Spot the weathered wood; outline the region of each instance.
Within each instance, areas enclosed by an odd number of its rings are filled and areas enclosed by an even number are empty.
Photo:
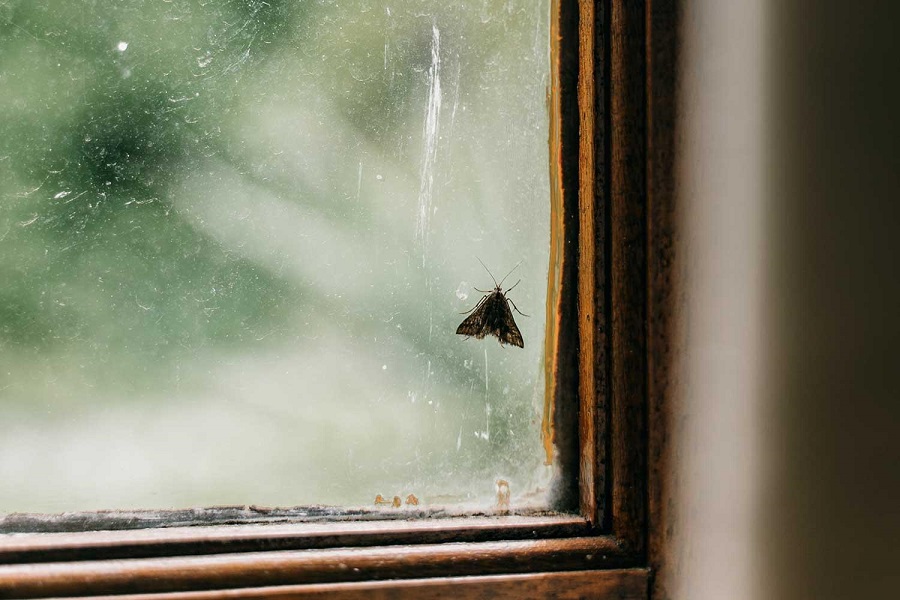
[[[612,1],[609,21],[610,33],[610,200],[609,204],[610,232],[609,240],[611,336],[610,453],[612,484],[610,503],[612,510],[612,532],[636,551],[642,552],[645,545],[646,421],[646,299],[647,277],[646,265],[645,122],[645,9],[643,0]]]
[[[581,514],[604,530],[613,532],[622,542],[640,552],[645,546],[646,440],[646,308],[647,268],[646,257],[645,46],[644,2],[638,1],[607,3],[579,0],[577,38],[578,161],[563,161],[565,194],[578,184],[577,227],[564,230],[574,238],[565,250],[577,256],[578,375],[580,463],[579,474],[579,506]],[[571,92],[561,79],[560,96]],[[561,33],[561,46],[572,43]],[[570,3],[561,4],[572,12]],[[572,153],[572,145],[562,147]]]
[[[627,569],[629,570],[585,571],[562,573],[540,573],[517,575],[445,578],[426,580],[421,579],[402,581],[254,588],[228,591],[226,596],[221,591],[207,592],[191,592],[155,595],[137,595],[115,596],[119,600],[210,600],[224,596],[237,600],[287,600],[295,598],[305,599],[352,600],[433,600],[445,598],[463,598],[493,600],[543,600],[547,598],[562,600],[616,599],[623,600],[642,600],[647,597],[648,573],[647,569]]]
[[[617,541],[607,536],[553,540],[394,546],[365,548],[245,553],[225,555],[93,561],[0,566],[0,597],[28,598],[54,596],[187,591],[276,585],[495,574],[510,574],[543,571],[579,570],[637,566],[634,557],[623,553]]]
[[[578,42],[579,79],[578,84],[579,124],[578,256],[579,380],[580,409],[579,416],[580,452],[581,459],[580,506],[581,514],[600,527],[608,526],[606,509],[607,487],[606,458],[608,369],[607,306],[607,257],[606,242],[608,222],[603,209],[606,203],[606,122],[604,72],[605,63],[603,5],[590,0],[580,0]]]
[[[467,517],[461,518],[263,525],[243,525],[65,533],[38,533],[0,536],[0,564],[120,558],[133,558],[263,551],[408,544],[432,544],[446,542],[472,542],[585,536],[590,531],[589,525],[583,518],[575,516],[540,517],[507,516],[503,517]]]
[[[674,512],[674,451],[671,435],[678,408],[672,404],[676,398],[678,362],[684,353],[684,327],[679,316],[686,313],[678,307],[683,305],[684,262],[677,253],[678,225],[675,160],[678,123],[676,116],[676,95],[679,75],[681,0],[648,0],[647,19],[647,106],[648,284],[647,339],[648,345],[648,559],[654,573],[651,585],[651,597],[660,600],[670,598],[669,582],[680,558],[667,552],[676,524]]]
[[[551,212],[550,287],[556,291],[555,297],[548,293],[547,352],[547,392],[545,416],[552,423],[550,439],[557,471],[551,500],[553,508],[572,512],[579,510],[580,480],[593,472],[582,469],[578,425],[580,405],[579,388],[579,358],[580,354],[577,310],[578,278],[578,184],[579,165],[578,44],[578,0],[560,0],[553,5],[551,28],[551,83],[550,96]]]
[[[51,514],[13,513],[0,516],[0,533],[65,532],[111,530],[129,530],[150,528],[244,524],[375,521],[421,519],[436,519],[469,515],[478,516],[487,516],[498,513],[490,511],[481,511],[476,514],[461,508],[439,508],[395,511],[376,508],[354,508],[314,505],[294,507],[230,506],[164,510],[121,510],[74,512]],[[528,510],[515,513],[530,516],[540,516],[541,511]]]
[[[559,93],[561,72],[560,65],[561,40],[560,31],[560,4],[555,2],[551,9],[550,28],[550,84],[547,94],[549,121],[548,151],[550,160],[549,171],[549,199],[550,207],[548,275],[545,316],[544,367],[544,402],[541,425],[541,436],[546,466],[558,460],[555,444],[556,429],[554,425],[555,405],[560,322],[558,317],[561,300],[562,262],[564,251],[565,218],[562,199],[562,139],[561,124],[562,100]]]

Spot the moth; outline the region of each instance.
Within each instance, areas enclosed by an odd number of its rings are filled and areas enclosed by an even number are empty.
[[[479,292],[485,294],[475,307],[463,314],[472,313],[457,327],[456,334],[482,339],[489,334],[497,337],[501,345],[506,344],[524,348],[524,342],[521,334],[515,322],[510,306],[523,316],[527,316],[518,309],[513,301],[506,296],[521,280],[504,292],[501,287],[503,282],[515,269],[518,265],[498,283],[482,261],[482,265],[491,277],[495,284],[495,288],[490,291],[475,289]]]

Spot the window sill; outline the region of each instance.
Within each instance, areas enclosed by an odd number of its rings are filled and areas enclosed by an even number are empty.
[[[507,516],[436,519],[417,521],[311,523],[175,528],[128,531],[103,531],[72,533],[16,534],[5,536],[0,547],[0,590],[13,597],[187,592],[221,589],[240,589],[303,584],[315,586],[309,590],[325,590],[324,584],[356,585],[355,589],[376,589],[380,580],[416,580],[403,584],[409,589],[457,584],[446,577],[464,577],[471,585],[490,586],[503,579],[528,585],[526,574],[629,568],[640,564],[639,557],[613,537],[592,535],[588,522],[577,516]],[[618,571],[597,571],[571,583],[581,585],[588,581],[616,581]],[[646,571],[629,570],[623,584],[635,589],[635,578],[646,580]]]
[[[521,600],[531,598],[614,598],[620,600],[644,600],[648,597],[648,569],[623,569],[604,571],[578,571],[562,573],[537,573],[518,575],[463,577],[341,584],[328,584],[250,588],[227,591],[227,598],[247,600],[265,599],[269,600],[306,599],[316,598],[332,600],[370,599],[421,600],[440,598],[490,598],[494,600]],[[118,596],[119,600],[207,600],[222,597],[223,591],[169,593],[164,596],[149,594]]]

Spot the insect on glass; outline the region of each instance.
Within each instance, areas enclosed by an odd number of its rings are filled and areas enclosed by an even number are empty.
[[[495,288],[491,291],[475,290],[485,294],[474,308],[467,312],[471,313],[457,328],[455,333],[480,339],[488,335],[495,335],[501,344],[508,344],[523,348],[524,342],[521,334],[515,322],[510,306],[523,316],[527,316],[518,309],[513,301],[505,296],[520,282],[518,281],[504,293],[502,289],[502,282],[519,266],[518,264],[498,283],[484,264],[478,259],[495,283]]]

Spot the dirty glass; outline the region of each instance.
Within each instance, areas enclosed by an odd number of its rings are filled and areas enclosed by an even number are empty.
[[[542,504],[549,477],[540,440],[549,236],[548,161],[549,0],[491,0],[467,2],[228,0],[6,0],[0,4],[0,513],[257,504],[374,506],[374,498],[415,497],[419,509],[440,506],[491,508],[508,489],[513,507]],[[457,326],[494,283],[479,258],[498,281],[517,266],[503,285],[522,314],[513,311],[525,348],[456,335]]]

